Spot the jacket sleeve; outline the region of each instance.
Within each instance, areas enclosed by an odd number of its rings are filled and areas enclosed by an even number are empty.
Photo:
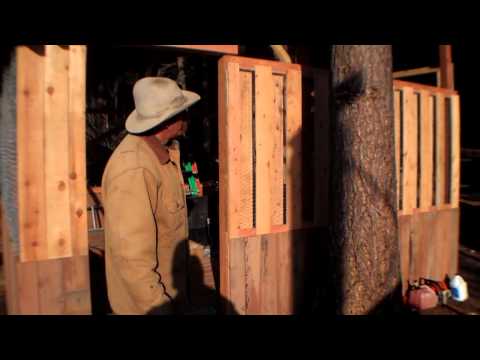
[[[156,273],[157,261],[157,235],[156,224],[154,216],[157,196],[157,187],[154,177],[149,171],[142,168],[130,170],[110,182],[108,191],[105,212],[110,224],[109,243],[111,254],[115,267],[136,304],[142,313],[146,313],[154,307],[161,305],[167,300],[160,282],[160,275]]]

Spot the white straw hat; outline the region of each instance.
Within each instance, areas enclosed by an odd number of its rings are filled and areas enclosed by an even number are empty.
[[[175,81],[162,77],[148,77],[140,80],[134,85],[133,94],[136,108],[128,117],[126,123],[126,128],[128,132],[135,134],[139,134],[150,130],[190,107],[201,99],[198,94],[188,91],[181,90]]]

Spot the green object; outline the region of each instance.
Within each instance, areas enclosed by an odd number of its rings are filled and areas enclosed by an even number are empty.
[[[190,176],[188,180],[189,186],[190,186],[191,192],[193,195],[197,195],[199,192],[198,188],[195,181],[195,177],[194,176]]]
[[[190,162],[186,163],[184,165],[184,171],[187,172],[192,172],[192,163]]]

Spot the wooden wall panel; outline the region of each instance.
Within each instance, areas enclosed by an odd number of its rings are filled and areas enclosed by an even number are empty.
[[[435,205],[437,206],[445,204],[447,180],[446,175],[446,162],[448,158],[446,156],[446,129],[445,106],[445,97],[441,95],[437,95],[435,98],[436,110],[436,119],[435,123],[436,129],[436,147],[435,151],[436,157],[435,197]]]
[[[17,46],[17,144],[20,249],[18,253],[7,243],[4,258],[8,265],[7,278],[8,314],[91,314],[91,307],[86,213],[87,209],[86,182],[85,130],[86,46],[47,45],[43,46]]]
[[[19,46],[17,50],[17,148],[18,158],[17,162],[18,206],[20,249],[20,255],[21,259],[33,261],[48,258],[48,244],[46,234],[46,228],[44,212],[46,195],[45,178],[45,158],[44,139],[45,135],[44,122],[44,80],[45,58],[38,47],[34,49],[26,46]]]
[[[418,169],[417,165],[418,153],[418,144],[417,137],[418,132],[417,97],[412,88],[405,88],[403,91],[403,101],[402,105],[404,109],[403,126],[403,174],[403,214],[411,214],[413,209],[416,208],[417,198],[417,179]]]
[[[86,174],[86,136],[79,136],[86,133],[86,47],[79,45],[71,45],[69,50],[69,65],[68,69],[69,85],[68,121],[69,162],[68,176],[70,184],[70,212],[72,235],[72,253],[76,256],[84,256],[88,254],[87,216],[85,205],[87,194],[87,189],[85,185],[87,181]]]
[[[420,103],[421,107],[420,111],[421,115],[420,119],[421,139],[419,150],[420,154],[419,175],[420,173],[420,208],[425,211],[430,210],[433,205],[433,156],[434,152],[433,143],[433,133],[434,135],[433,126],[433,98],[426,92],[422,90]]]
[[[412,215],[399,216],[399,235],[401,247],[401,258],[402,278],[404,282],[404,292],[409,281],[415,281],[422,277],[437,280],[443,280],[447,274],[451,276],[455,274],[458,270],[459,209],[445,209],[428,212],[418,212]]]
[[[70,212],[70,184],[68,175],[70,145],[68,135],[68,107],[69,103],[68,88],[68,72],[69,56],[68,49],[58,46],[45,46],[45,81],[44,88],[45,94],[44,114],[45,177],[45,194],[46,198],[45,211],[46,230],[48,258],[51,259],[72,256],[72,238]]]
[[[451,136],[451,157],[450,159],[452,172],[451,179],[451,204],[452,208],[458,208],[460,201],[460,175],[461,149],[460,138],[461,140],[460,128],[461,130],[460,121],[460,100],[458,95],[456,95],[451,97],[451,112],[450,116],[452,133]]]
[[[183,49],[196,50],[204,52],[226,54],[234,55],[238,54],[239,49],[239,45],[160,45],[163,46],[168,46],[181,48]]]
[[[18,182],[20,237],[20,258],[22,262],[36,261],[70,257],[74,255],[86,255],[88,247],[86,211],[87,205],[86,184],[85,127],[86,67],[86,47],[78,45],[66,46],[48,45],[35,47],[19,46],[17,50],[18,146]]]

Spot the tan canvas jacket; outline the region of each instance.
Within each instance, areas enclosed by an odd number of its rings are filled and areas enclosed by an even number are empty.
[[[169,309],[168,304],[180,293],[185,293],[187,257],[186,241],[188,234],[187,209],[180,162],[180,153],[177,141],[167,149],[160,144],[154,137],[142,137],[127,135],[114,152],[107,165],[102,180],[102,190],[104,200],[105,222],[106,274],[109,300],[115,314],[145,314],[156,308]]]

